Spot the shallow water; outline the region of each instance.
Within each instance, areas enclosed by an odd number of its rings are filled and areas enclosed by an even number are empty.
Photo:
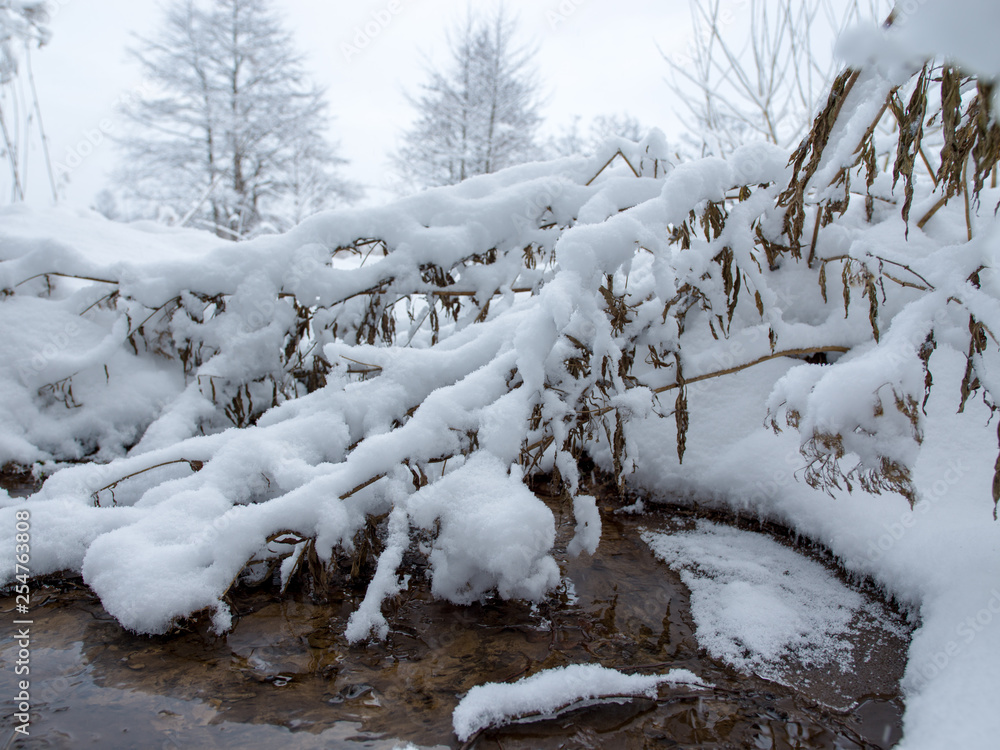
[[[902,704],[897,692],[908,642],[901,635],[869,626],[856,634],[857,663],[846,671],[787,665],[784,685],[740,674],[714,661],[698,649],[686,586],[639,540],[639,528],[684,528],[693,517],[685,511],[655,511],[639,517],[604,512],[604,531],[597,555],[568,560],[563,552],[573,529],[572,519],[549,497],[560,527],[556,553],[565,574],[562,589],[539,607],[496,601],[464,608],[432,600],[421,577],[387,609],[392,631],[385,645],[350,648],[341,634],[363,591],[349,590],[318,604],[303,590],[292,590],[282,599],[269,587],[237,594],[233,602],[237,622],[228,637],[215,637],[201,624],[169,636],[150,638],[125,633],[78,580],[64,580],[35,585],[33,594],[32,719],[30,742],[14,741],[10,747],[53,748],[330,748],[391,748],[408,741],[423,747],[459,747],[451,731],[451,713],[464,691],[485,681],[512,681],[542,669],[574,663],[597,663],[631,672],[655,673],[685,667],[715,686],[711,691],[663,688],[657,701],[642,699],[623,704],[594,706],[484,734],[475,741],[478,748],[889,748],[899,739]],[[0,689],[8,718],[16,690],[13,669],[16,647],[6,627],[0,646]],[[12,598],[0,599],[2,618],[14,619]],[[904,628],[900,615],[882,606],[884,619]]]
[[[40,488],[41,482],[29,472],[25,472],[9,465],[0,467],[0,488],[6,491],[10,497],[21,498],[29,496]]]

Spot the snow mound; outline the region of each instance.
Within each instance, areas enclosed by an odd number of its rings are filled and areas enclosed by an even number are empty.
[[[707,687],[706,683],[688,670],[676,669],[662,676],[630,675],[597,665],[571,665],[565,667],[546,670],[513,683],[488,683],[472,688],[453,711],[453,726],[456,736],[464,742],[481,730],[493,726],[500,726],[525,715],[538,715],[543,718],[549,718],[577,702],[603,698],[634,697],[643,696],[654,699],[661,684]]]
[[[417,527],[428,530],[441,525],[429,555],[433,594],[462,605],[478,601],[487,592],[495,588],[503,599],[520,598],[538,602],[559,580],[559,566],[548,553],[555,541],[555,522],[552,512],[494,457],[482,454],[471,458],[464,467],[416,493],[409,501],[410,518]]]

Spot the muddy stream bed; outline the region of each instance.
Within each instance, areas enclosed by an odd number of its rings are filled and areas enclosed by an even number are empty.
[[[386,609],[392,632],[384,644],[351,648],[342,633],[364,590],[348,590],[323,603],[294,587],[282,598],[271,585],[235,595],[233,601],[235,627],[220,638],[198,623],[163,637],[137,636],[123,631],[78,578],[51,579],[32,585],[31,739],[15,739],[11,721],[17,648],[9,626],[0,640],[0,690],[5,701],[0,748],[329,748],[462,747],[451,731],[451,714],[464,692],[487,681],[509,682],[545,669],[576,663],[597,663],[627,672],[653,674],[686,668],[714,686],[709,690],[663,686],[657,698],[588,707],[483,733],[471,745],[477,748],[890,748],[899,740],[903,705],[898,690],[908,644],[906,620],[863,587],[861,592],[892,627],[884,630],[860,625],[851,636],[851,665],[814,667],[788,662],[779,683],[740,673],[709,657],[697,644],[688,590],[677,573],[655,557],[639,536],[642,529],[662,531],[691,528],[696,515],[691,511],[663,507],[637,517],[602,508],[604,527],[598,554],[568,560],[564,550],[573,532],[573,519],[557,502],[540,494],[556,512],[558,539],[555,555],[565,573],[561,589],[538,607],[495,600],[465,608],[430,599],[427,582],[415,575],[409,590]],[[2,597],[0,608],[6,621],[13,620],[14,598]],[[824,561],[821,555],[800,547],[799,553]]]

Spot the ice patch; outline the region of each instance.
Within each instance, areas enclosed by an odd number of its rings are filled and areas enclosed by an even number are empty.
[[[712,655],[739,670],[772,679],[779,679],[783,663],[791,657],[808,666],[836,665],[845,670],[849,664],[851,645],[845,635],[864,602],[863,597],[845,585],[823,566],[760,534],[699,520],[695,531],[675,533],[643,532],[643,538],[656,555],[681,574],[682,580],[691,590],[691,604],[699,643]]]

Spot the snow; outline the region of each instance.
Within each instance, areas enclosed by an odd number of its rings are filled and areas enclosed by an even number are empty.
[[[440,530],[430,552],[432,591],[436,596],[461,604],[479,601],[486,592],[494,589],[503,597],[539,601],[560,580],[558,565],[548,553],[555,541],[555,522],[551,511],[496,459],[485,453],[470,459],[464,466],[416,493],[408,500],[411,517],[416,526],[428,531],[440,522]]]
[[[148,221],[126,224],[110,221],[93,211],[50,208],[29,207],[23,204],[0,207],[0,234],[3,244],[3,259],[7,260],[24,256],[34,250],[40,237],[39,228],[44,227],[42,235],[53,254],[58,253],[67,258],[75,251],[94,264],[111,264],[122,263],[147,265],[182,259],[192,261],[227,243],[208,233],[191,229],[172,227]],[[81,232],[81,225],[87,226],[86,231]]]
[[[1000,51],[996,44],[996,31],[1000,26],[1000,5],[980,0],[921,0],[896,4],[893,25],[885,30],[851,30],[840,42],[839,53],[853,65],[877,64],[892,77],[905,76],[929,57],[943,57],[960,66],[969,73],[992,79],[1000,78]]]
[[[904,3],[894,24],[900,42],[923,56],[943,55],[956,61],[969,72],[988,78],[1000,78],[1000,52],[996,44],[996,31],[1000,26],[1000,7],[995,3],[964,0],[925,0],[920,3]]]
[[[868,576],[918,618],[903,684],[906,706],[903,741],[898,747],[907,750],[955,746],[993,748],[1000,724],[990,706],[1000,647],[1000,554],[1000,537],[992,517],[989,490],[996,453],[996,430],[982,404],[970,404],[962,416],[951,397],[965,367],[958,352],[937,351],[934,378],[938,388],[929,399],[925,436],[913,475],[921,499],[912,511],[902,497],[835,490],[833,498],[802,483],[798,435],[787,431],[777,436],[761,424],[769,391],[776,379],[811,367],[777,361],[704,385],[691,397],[691,429],[684,465],[652,448],[638,455],[636,484],[662,496],[690,498],[700,504],[749,513],[781,523],[832,551],[848,572]],[[769,563],[775,542],[754,541],[752,555],[720,540],[746,533],[704,524],[695,534],[651,539],[654,549],[687,568],[684,578],[692,586],[699,643],[736,666],[774,676],[779,672],[767,659],[797,639],[781,616],[818,627],[802,651],[837,660],[836,630],[844,623],[851,598],[835,589],[801,603],[809,588],[801,586],[796,597],[769,573],[782,573],[789,563]],[[670,440],[669,427],[651,420],[640,429],[636,442],[647,447]],[[757,645],[758,653],[745,657],[739,649],[747,637]],[[813,606],[826,617],[812,620]],[[710,571],[715,581],[701,575]]]
[[[29,501],[0,496],[0,556],[14,554],[14,509],[32,509],[32,573],[79,572],[122,626],[143,633],[165,633],[182,618],[205,613],[221,633],[233,624],[225,596],[251,562],[277,563],[285,586],[308,543],[320,562],[356,553],[355,538],[373,522],[384,544],[365,598],[349,621],[347,637],[355,642],[388,637],[385,602],[410,584],[402,563],[409,554],[423,557],[434,595],[463,605],[496,597],[541,601],[559,582],[553,514],[523,483],[527,471],[559,472],[572,499],[576,530],[569,553],[593,552],[601,537],[595,498],[582,496],[574,448],[649,495],[634,513],[665,496],[755,514],[827,547],[848,573],[868,577],[919,618],[907,666],[904,750],[994,747],[1000,720],[991,703],[1000,666],[1000,544],[991,495],[997,444],[986,395],[957,410],[969,344],[969,316],[1000,331],[998,191],[984,190],[968,242],[962,200],[953,201],[922,228],[905,227],[890,183],[872,186],[881,198],[869,219],[859,199],[818,234],[814,266],[784,252],[771,269],[760,240],[780,243],[788,153],[771,145],[748,145],[731,156],[675,165],[661,133],[636,144],[613,140],[596,156],[530,164],[406,198],[390,206],[321,214],[286,234],[234,245],[191,231],[116,225],[91,215],[17,208],[0,212],[0,461],[33,465],[52,476]],[[839,637],[861,605],[824,571],[788,557],[775,543],[704,523],[695,533],[649,540],[692,586],[700,637],[720,659],[769,675],[786,655],[837,665],[846,652]],[[469,693],[455,724],[465,736],[494,722],[616,692],[646,694],[662,680],[575,667]],[[818,188],[850,158],[878,100],[899,81],[875,65],[858,82],[815,181]],[[895,494],[872,495],[857,478],[886,465],[909,467],[915,507]],[[905,281],[877,290],[879,341],[873,338],[864,281],[890,267]],[[999,394],[997,344],[973,357],[976,379],[988,393]],[[809,487],[803,448],[822,466],[838,467],[825,487]],[[925,412],[922,348],[933,331],[932,390]],[[830,350],[829,364],[807,364],[783,353],[816,348]],[[937,202],[932,183],[917,177],[914,212]],[[730,254],[744,292],[737,300],[718,259]],[[716,235],[706,211],[723,199],[729,219]],[[441,302],[442,285],[463,293],[452,317]],[[680,464],[677,421],[688,409],[685,461]],[[597,174],[621,148],[640,176],[620,162]],[[817,293],[817,264],[828,270],[826,300]],[[387,249],[369,254],[359,239],[376,237]]]
[[[453,712],[453,726],[457,737],[464,742],[481,730],[493,726],[500,726],[525,715],[537,715],[541,718],[551,718],[567,707],[580,701],[604,698],[618,698],[627,696],[655,698],[660,684],[706,687],[705,683],[688,670],[675,669],[664,675],[630,675],[597,665],[571,665],[542,671],[513,683],[488,683],[471,688]]]
[[[593,556],[599,546],[601,535],[601,519],[595,498],[584,495],[578,495],[573,499],[574,514],[576,521],[576,530],[573,538],[569,543],[567,551],[572,556],[580,555],[581,551]]]
[[[851,665],[848,632],[866,605],[862,596],[845,585],[821,564],[764,535],[700,520],[696,529],[687,532],[667,533],[644,532],[643,537],[655,554],[673,568],[681,571],[681,578],[691,591],[692,612],[696,625],[698,643],[712,656],[739,670],[778,681],[787,681],[786,661],[793,659],[805,665],[848,670]]]

